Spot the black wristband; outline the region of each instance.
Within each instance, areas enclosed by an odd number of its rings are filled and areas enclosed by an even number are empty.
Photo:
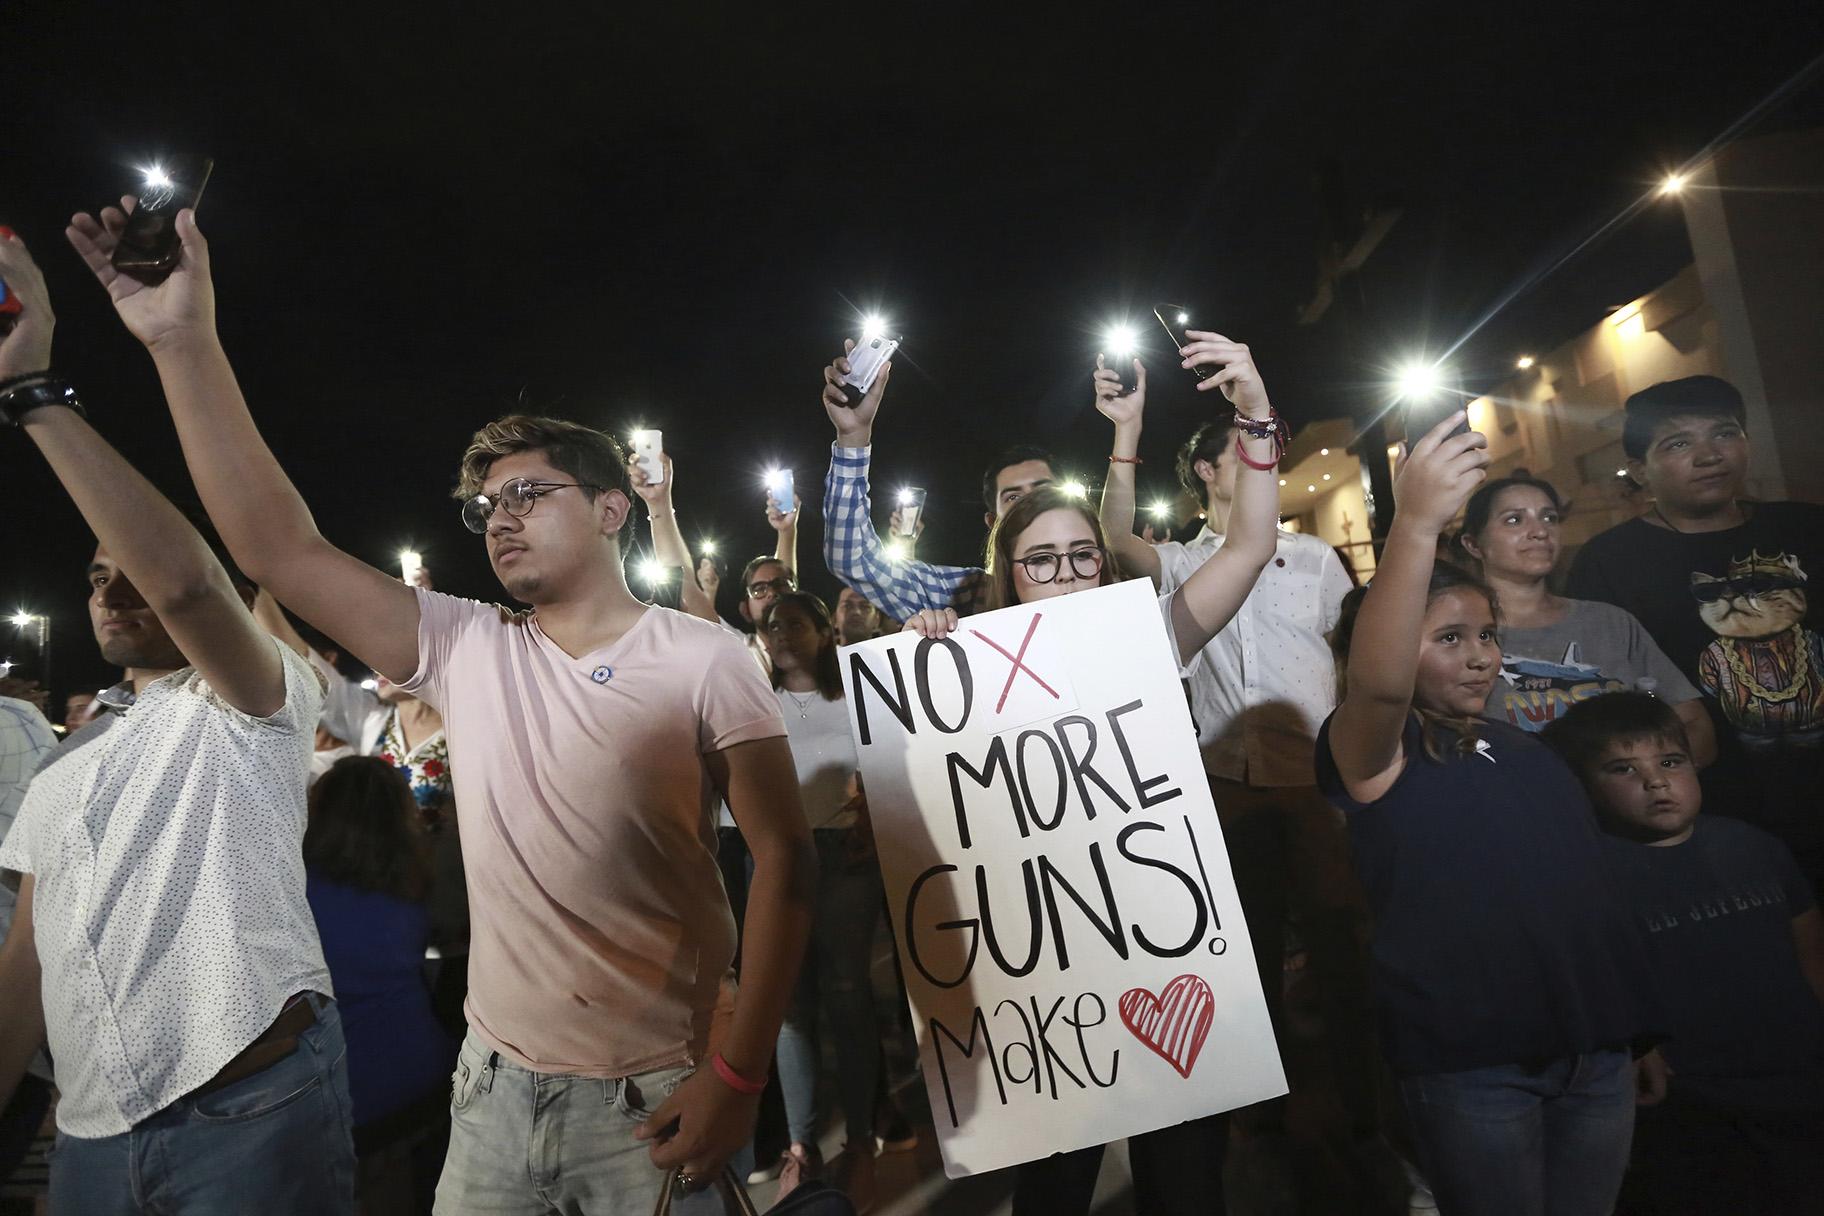
[[[0,397],[17,388],[33,383],[51,380],[56,378],[55,373],[48,369],[11,377],[0,381]]]
[[[87,417],[73,386],[57,377],[46,374],[10,389],[0,388],[0,421],[15,427],[21,426],[26,414],[40,408],[54,406],[71,409],[80,417]]]

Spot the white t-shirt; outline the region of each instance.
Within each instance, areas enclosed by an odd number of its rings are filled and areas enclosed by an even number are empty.
[[[191,667],[151,683],[109,729],[53,758],[32,781],[12,830],[0,846],[0,867],[34,875],[34,922],[48,1038],[61,1097],[56,1125],[72,1137],[97,1138],[121,1134],[208,1080],[271,1025],[293,993],[333,991],[305,891],[306,778],[323,693],[320,680],[300,656],[273,639],[284,666],[286,704],[267,718],[254,718],[225,703]]]
[[[796,693],[779,687],[776,691],[795,763],[808,825],[813,829],[853,827],[857,814],[843,809],[850,795],[850,782],[859,767],[845,700],[825,698],[820,692]]]
[[[32,703],[0,696],[0,840],[4,840],[15,818],[31,778],[46,755],[56,748],[57,738],[49,723]],[[0,942],[10,931],[18,894],[4,876],[0,876]],[[48,1063],[40,1051],[28,1067],[28,1071],[46,1080],[52,1079]]]

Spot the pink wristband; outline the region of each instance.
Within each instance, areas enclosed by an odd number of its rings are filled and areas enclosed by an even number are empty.
[[[712,1055],[711,1064],[718,1077],[733,1090],[743,1095],[754,1096],[762,1094],[766,1087],[765,1078],[757,1083],[748,1080],[739,1074],[719,1052]]]

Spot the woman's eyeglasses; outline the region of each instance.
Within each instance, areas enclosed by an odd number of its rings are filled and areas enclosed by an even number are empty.
[[[504,483],[495,496],[479,494],[463,502],[461,510],[463,523],[472,533],[485,534],[489,522],[496,508],[504,508],[509,515],[515,518],[522,518],[528,514],[539,497],[553,490],[563,488],[581,488],[600,490],[600,486],[587,483],[564,483],[542,482],[524,478],[515,478]]]
[[[1055,581],[1061,571],[1063,561],[1067,559],[1076,578],[1088,579],[1097,576],[1103,568],[1105,552],[1101,546],[1087,546],[1072,550],[1066,554],[1045,552],[1011,560],[1024,568],[1027,577],[1032,583],[1045,584]]]

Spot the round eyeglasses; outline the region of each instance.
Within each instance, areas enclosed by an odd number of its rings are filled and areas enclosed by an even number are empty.
[[[1067,558],[1075,577],[1086,579],[1097,576],[1103,568],[1105,553],[1103,547],[1087,546],[1072,550],[1067,554],[1044,552],[1011,560],[1023,567],[1029,580],[1037,584],[1046,584],[1055,581],[1061,570],[1063,561]]]
[[[604,487],[587,483],[559,483],[534,481],[526,478],[516,478],[503,483],[496,495],[479,494],[463,502],[461,510],[463,524],[473,533],[484,534],[497,507],[504,508],[509,515],[515,518],[525,517],[531,510],[537,499],[547,492],[563,488],[583,488],[599,490]]]

